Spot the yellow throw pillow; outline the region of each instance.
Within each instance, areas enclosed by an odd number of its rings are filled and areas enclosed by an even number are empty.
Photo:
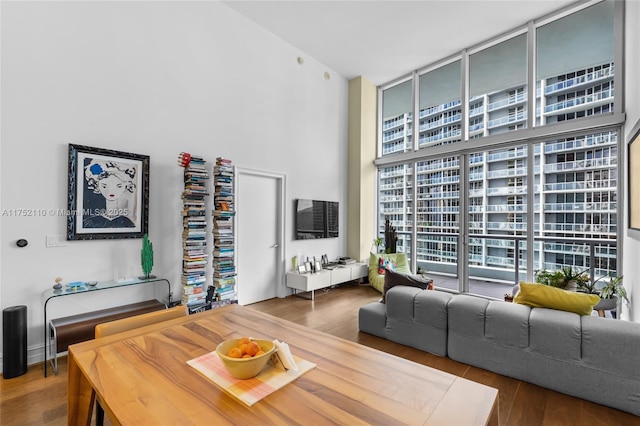
[[[515,295],[513,302],[526,305],[532,307],[540,307],[566,311],[575,313],[581,315],[591,315],[593,308],[600,300],[599,295],[567,291],[546,285],[533,283],[520,282],[519,292]]]

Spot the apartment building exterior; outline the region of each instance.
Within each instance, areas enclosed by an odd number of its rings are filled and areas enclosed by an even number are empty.
[[[416,268],[447,274],[456,274],[460,247],[460,225],[469,226],[468,251],[469,277],[491,281],[514,282],[524,278],[527,270],[556,269],[569,265],[590,272],[596,277],[616,274],[616,258],[618,167],[617,158],[618,136],[616,131],[609,130],[549,140],[534,145],[531,149],[525,145],[471,152],[464,156],[450,156],[379,167],[379,215],[380,235],[387,217],[400,235],[399,250],[409,253],[415,247]],[[611,61],[575,71],[538,80],[535,117],[536,127],[612,111],[614,103],[614,66]],[[414,136],[419,150],[462,141],[462,102],[458,98],[435,106],[419,109],[418,119],[414,121],[411,112],[382,118],[382,156],[414,149]],[[527,127],[527,86],[522,85],[470,97],[468,103],[468,140],[514,131]],[[528,226],[534,226],[534,265],[527,265],[526,231]],[[526,215],[529,191],[533,192],[533,220],[528,220]],[[534,188],[527,188],[527,174],[534,172]],[[413,246],[412,234],[417,240]]]

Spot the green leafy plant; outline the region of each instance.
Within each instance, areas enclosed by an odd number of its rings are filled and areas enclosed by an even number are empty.
[[[599,291],[597,287],[598,280],[593,281],[589,280],[586,280],[586,281],[578,283],[578,291],[585,293],[592,294],[599,294]]]
[[[541,284],[547,285],[558,288],[565,289],[568,283],[564,279],[564,275],[561,270],[551,271],[544,270],[540,270],[535,272],[535,282]]]
[[[589,276],[585,273],[587,269],[580,271],[570,266],[566,266],[561,269],[565,280],[567,284],[573,281],[579,286],[586,283],[590,281]]]
[[[605,284],[600,291],[600,297],[604,299],[609,299],[614,297],[612,296],[618,296],[624,300],[628,304],[629,302],[626,290],[622,284],[622,276],[617,277],[613,277],[609,276],[609,280]],[[605,276],[600,278],[606,278]]]
[[[543,284],[562,289],[569,289],[573,283],[577,289],[578,289],[590,282],[589,276],[583,271],[581,271],[570,266],[566,266],[558,270],[553,271],[541,270],[535,272],[535,283]]]
[[[380,253],[381,252],[380,248],[383,244],[383,239],[380,237],[373,239],[373,243],[376,247],[376,253]]]

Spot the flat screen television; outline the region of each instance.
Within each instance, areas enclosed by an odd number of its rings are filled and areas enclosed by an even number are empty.
[[[306,199],[295,199],[295,233],[294,237],[296,240],[330,238],[337,238],[339,234],[339,203],[331,201],[312,200]]]

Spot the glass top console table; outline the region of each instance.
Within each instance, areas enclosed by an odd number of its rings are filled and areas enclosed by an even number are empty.
[[[49,302],[57,298],[105,290],[134,286],[144,284],[164,282],[167,286],[167,306],[170,306],[172,301],[171,285],[168,279],[155,277],[145,279],[135,278],[119,280],[105,281],[91,281],[72,283],[74,285],[64,285],[59,289],[55,289],[51,288],[43,291],[42,295],[44,320],[44,337],[45,341],[44,360],[44,376],[47,377],[47,358],[49,351],[48,325],[47,318],[47,307]]]

